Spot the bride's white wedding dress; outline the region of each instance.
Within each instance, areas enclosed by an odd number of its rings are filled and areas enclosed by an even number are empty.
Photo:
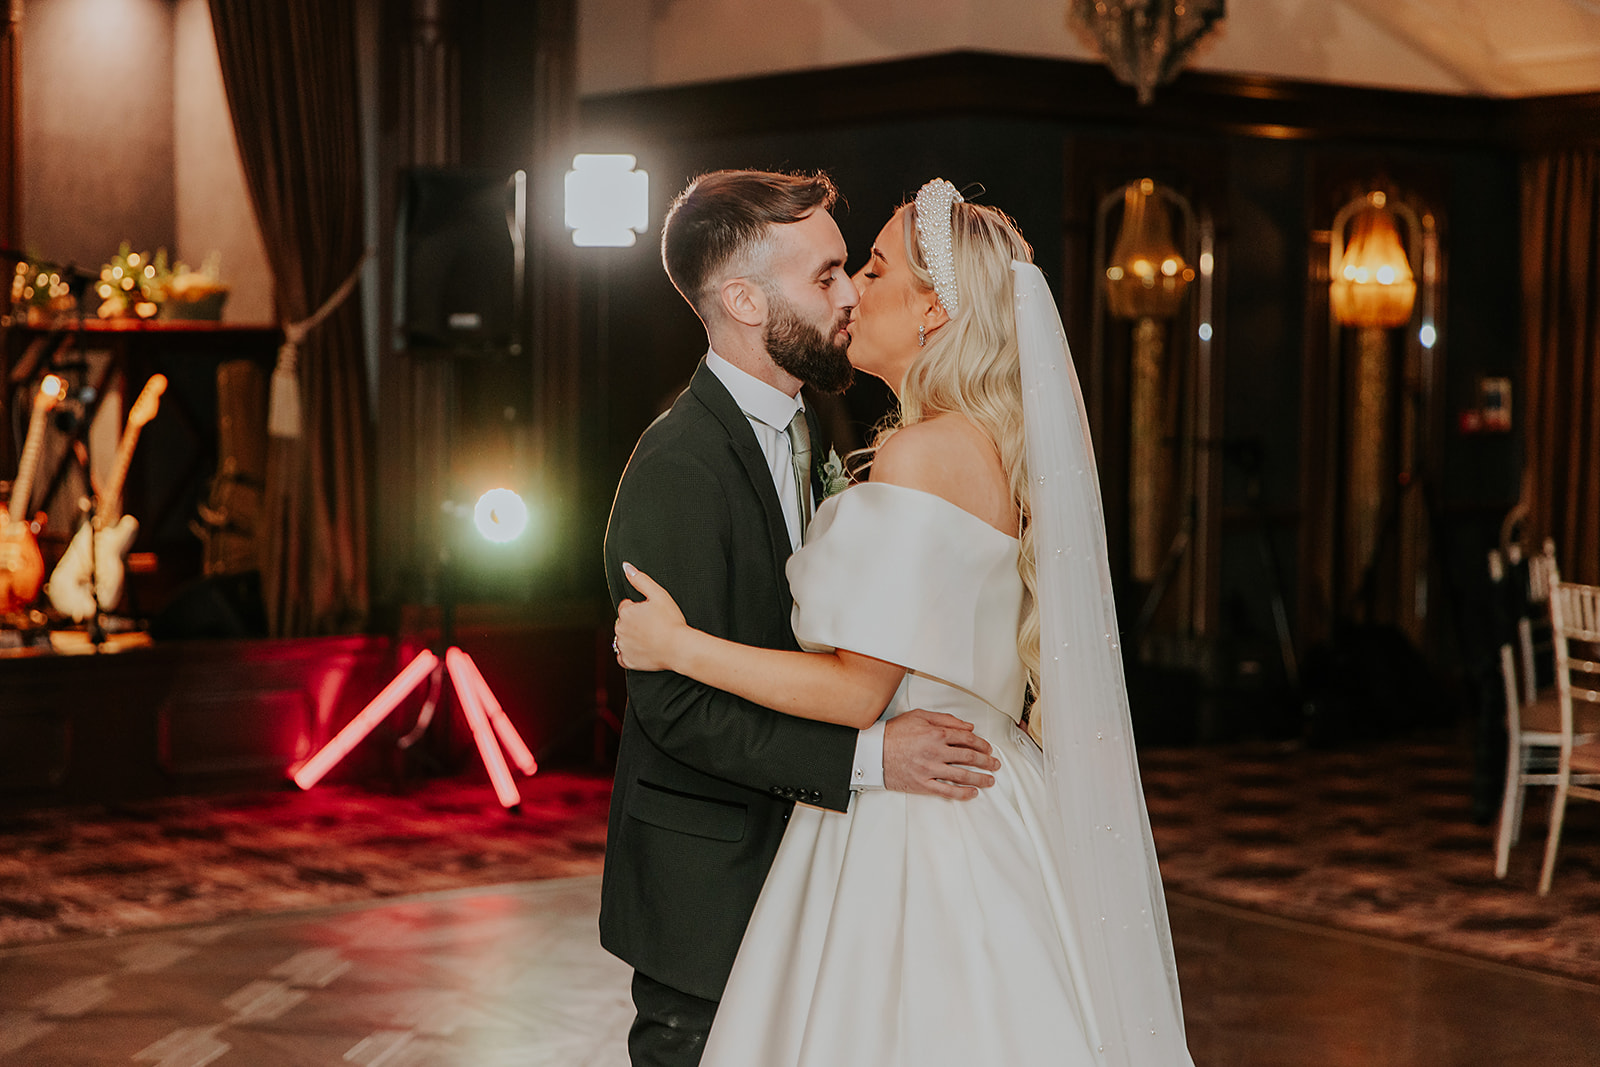
[[[1043,755],[1019,725],[1026,681],[1016,642],[1023,597],[1016,540],[936,495],[885,484],[867,482],[824,502],[789,567],[796,634],[808,649],[844,648],[909,668],[885,716],[916,708],[947,712],[974,723],[1001,763],[994,786],[968,802],[879,790],[857,793],[847,814],[797,805],[744,940],[718,1012],[703,1062],[708,1067],[823,1067],[1092,1065],[1101,1062],[1087,1024],[1093,990],[1085,989],[1080,948],[1047,825],[1049,805]]]

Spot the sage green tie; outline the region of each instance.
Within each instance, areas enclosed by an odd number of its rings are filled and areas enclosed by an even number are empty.
[[[787,434],[790,441],[794,476],[798,495],[800,519],[800,529],[802,538],[812,516],[811,493],[811,447],[808,424],[803,410],[796,412],[787,429]]]

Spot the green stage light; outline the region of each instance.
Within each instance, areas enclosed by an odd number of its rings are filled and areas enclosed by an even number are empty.
[[[478,500],[473,511],[474,525],[482,537],[494,543],[507,543],[515,540],[522,535],[528,524],[529,515],[527,506],[518,494],[508,488],[496,488],[486,491]]]

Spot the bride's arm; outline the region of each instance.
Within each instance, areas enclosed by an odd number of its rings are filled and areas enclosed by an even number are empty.
[[[620,663],[630,670],[670,670],[786,714],[864,729],[877,719],[894,694],[905,672],[904,667],[844,650],[827,653],[792,652],[742,645],[690,628],[669,593],[637,568],[623,564],[628,579],[646,598],[640,601],[623,601],[619,606],[616,630]]]
[[[827,653],[790,652],[739,645],[690,628],[665,589],[625,562],[627,577],[647,599],[621,603],[617,628],[620,662],[631,670],[669,670],[789,715],[864,728],[874,722],[893,696],[906,668],[846,650]],[[1018,519],[997,450],[978,428],[959,415],[943,415],[898,431],[876,452],[870,480],[916,489],[939,496],[1009,534],[1015,534]]]

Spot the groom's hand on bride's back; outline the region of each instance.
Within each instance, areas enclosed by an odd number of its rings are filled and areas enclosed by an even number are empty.
[[[917,709],[890,718],[885,724],[883,762],[885,788],[897,791],[937,795],[955,799],[970,799],[978,795],[978,789],[994,785],[994,777],[989,772],[999,768],[1000,762],[992,755],[989,743],[975,733],[972,724],[948,714]]]

